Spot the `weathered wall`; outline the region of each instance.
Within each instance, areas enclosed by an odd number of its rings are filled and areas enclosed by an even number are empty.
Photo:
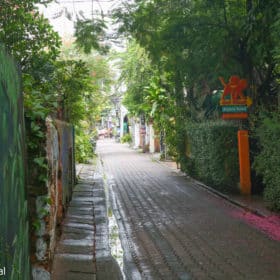
[[[62,197],[62,206],[64,210],[71,199],[73,186],[74,186],[75,177],[74,150],[74,130],[72,125],[62,121],[55,120],[55,125],[58,133],[59,143],[59,156],[60,170],[59,168],[60,174],[60,180],[62,192],[61,191]]]
[[[49,196],[51,200],[50,215],[49,223],[50,245],[49,244],[50,250],[50,259],[52,259],[56,241],[56,227],[62,217],[62,204],[59,200],[62,191],[58,189],[59,183],[59,143],[58,134],[55,126],[52,120],[48,118],[46,121],[47,127],[47,147],[48,169],[48,182]]]
[[[35,206],[32,216],[36,216],[35,222],[39,225],[33,233],[33,238],[34,242],[32,258],[33,272],[33,280],[46,280],[50,279],[50,272],[56,244],[56,239],[59,226],[62,220],[69,201],[70,201],[75,180],[74,157],[74,133],[73,126],[64,122],[47,118],[46,121],[46,133],[45,137],[46,143],[43,145],[46,153],[47,167],[46,173],[47,182],[45,186],[41,186],[37,188],[37,193],[35,192],[36,188],[32,188],[32,193]]]
[[[47,154],[49,175],[48,176],[48,183],[49,195],[51,199],[50,224],[52,228],[61,222],[69,201],[71,200],[72,191],[75,181],[74,147],[74,143],[73,132],[74,134],[73,126],[67,123],[61,121],[48,118],[46,122],[47,126]]]
[[[20,89],[19,75],[16,67],[12,59],[6,55],[4,50],[0,47],[0,145],[0,238],[0,267],[6,269],[6,279],[12,280],[15,279],[30,279],[29,244],[29,228],[27,214],[27,207],[25,177],[24,162],[24,131],[23,112],[22,95]]]
[[[48,169],[48,195],[50,199],[50,206],[48,227],[49,239],[49,257],[52,261],[55,246],[56,244],[56,231],[62,220],[69,201],[71,200],[72,190],[75,183],[75,173],[74,150],[74,130],[72,125],[61,121],[49,118],[46,120],[47,132],[47,145],[46,149],[47,153]]]

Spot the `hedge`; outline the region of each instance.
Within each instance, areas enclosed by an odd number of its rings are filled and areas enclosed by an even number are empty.
[[[273,114],[272,116],[263,118],[262,123],[256,131],[256,133],[259,138],[260,143],[261,147],[261,152],[256,157],[253,166],[257,173],[263,177],[263,181],[265,185],[264,194],[264,198],[267,203],[271,209],[275,210],[280,211],[280,146],[280,118],[279,114]]]
[[[187,151],[186,159],[182,163],[182,167],[189,175],[202,181],[220,190],[227,192],[232,192],[238,190],[239,173],[237,133],[238,127],[232,123],[227,123],[223,121],[211,121],[213,122],[195,123],[190,123],[186,125],[186,133],[187,137],[186,141]]]

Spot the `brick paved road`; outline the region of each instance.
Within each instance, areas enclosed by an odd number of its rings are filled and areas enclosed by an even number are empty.
[[[127,262],[131,259],[141,276],[137,278],[137,273],[133,274],[128,272],[128,279],[162,279],[166,280],[179,279],[217,279],[276,280],[280,280],[280,243],[270,239],[263,233],[236,218],[236,213],[244,211],[236,207],[206,191],[195,186],[184,177],[180,176],[161,164],[152,161],[148,154],[141,154],[111,140],[105,140],[98,143],[98,151],[103,163],[104,171],[111,180],[112,189],[118,206],[117,215],[122,232]]]

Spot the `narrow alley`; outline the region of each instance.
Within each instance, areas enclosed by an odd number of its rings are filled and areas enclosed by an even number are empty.
[[[238,0],[185,1],[179,0],[0,0],[0,248],[0,280],[255,280],[280,280],[280,17],[280,1]]]
[[[124,249],[124,268],[127,279],[162,279],[167,280],[174,279],[235,279],[268,279],[280,279],[280,244],[256,229],[248,225],[238,218],[244,210],[196,186],[184,176],[180,175],[163,165],[155,161],[147,154],[140,153],[111,140],[103,140],[98,142],[98,151],[109,186],[114,212],[119,224],[121,238]]]

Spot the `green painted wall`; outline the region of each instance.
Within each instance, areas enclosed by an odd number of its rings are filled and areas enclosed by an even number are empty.
[[[20,90],[20,80],[17,68],[12,58],[7,55],[2,47],[0,47],[0,211],[0,268],[6,267],[6,279],[13,280],[15,279],[26,280],[30,279],[29,246],[29,231],[27,213],[27,207],[24,162],[24,130],[23,113],[22,94]]]

